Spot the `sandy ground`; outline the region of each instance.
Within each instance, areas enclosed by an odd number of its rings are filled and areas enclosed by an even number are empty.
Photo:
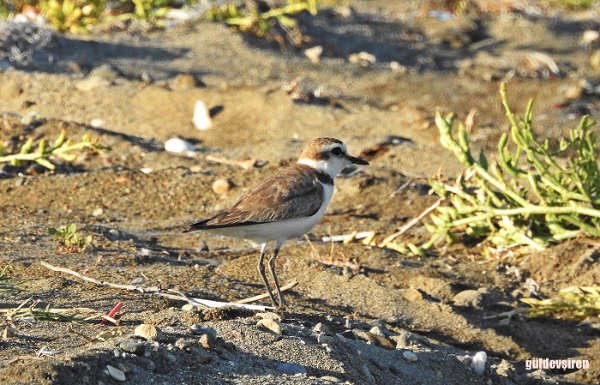
[[[10,335],[0,340],[0,382],[10,384],[119,383],[107,373],[107,364],[122,371],[130,384],[510,384],[597,383],[600,375],[598,324],[500,315],[522,305],[517,300],[532,295],[531,281],[543,297],[556,297],[558,290],[575,285],[596,285],[600,272],[594,240],[578,239],[525,256],[518,253],[492,257],[461,244],[422,259],[371,246],[322,242],[323,236],[373,230],[382,240],[433,203],[425,178],[441,170],[450,179],[462,169],[456,160],[438,144],[433,114],[454,112],[461,120],[477,108],[471,138],[473,147],[491,154],[501,133],[508,129],[498,97],[499,82],[506,81],[512,106],[521,113],[530,98],[535,98],[536,130],[543,137],[558,138],[574,127],[583,113],[598,118],[598,97],[591,85],[598,80],[595,44],[581,45],[582,32],[599,26],[597,8],[584,13],[518,12],[463,17],[443,22],[409,5],[380,1],[352,3],[352,10],[324,10],[317,16],[301,15],[302,32],[312,40],[304,46],[324,46],[321,62],[313,65],[299,49],[244,36],[220,24],[196,20],[151,33],[98,32],[86,37],[58,36],[51,45],[35,52],[33,64],[19,69],[5,64],[0,75],[0,139],[16,150],[29,136],[53,141],[63,127],[75,142],[88,133],[112,151],[60,162],[53,173],[31,165],[5,166],[1,175],[0,267],[8,266],[5,276],[24,279],[25,292],[3,294],[0,309],[13,309],[30,297],[39,301],[38,307],[87,307],[106,313],[120,301],[119,326],[0,317]],[[350,178],[339,178],[327,215],[309,234],[311,240],[290,240],[276,263],[282,283],[299,281],[286,295],[292,306],[283,316],[280,334],[261,327],[255,312],[238,310],[182,310],[183,301],[96,285],[40,265],[42,261],[112,283],[176,290],[190,296],[222,301],[237,301],[263,292],[256,266],[258,253],[242,241],[181,232],[187,225],[229,206],[244,190],[295,161],[306,142],[321,135],[343,139],[352,154],[368,157],[371,165]],[[75,222],[81,235],[93,237],[94,249],[67,253],[46,231]],[[590,360],[589,370],[526,370],[527,358]],[[200,132],[191,123],[195,103],[200,99],[213,111],[213,128]],[[164,152],[164,142],[175,136],[191,141],[198,149],[193,157]],[[134,337],[134,329],[142,323],[154,325],[162,332],[153,342]],[[257,166],[248,170],[208,160],[208,155],[232,160],[257,159]],[[363,66],[348,61],[349,55],[363,51],[375,55],[377,62]],[[480,350],[489,357],[482,375],[471,368],[471,358]],[[401,239],[415,242],[427,238],[425,228],[417,226]],[[214,180],[229,179],[234,187],[221,195],[212,191]],[[535,54],[549,55],[556,67]]]

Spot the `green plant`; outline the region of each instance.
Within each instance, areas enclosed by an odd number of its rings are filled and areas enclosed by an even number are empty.
[[[30,137],[22,147],[19,153],[8,155],[4,155],[4,143],[0,143],[0,163],[9,162],[13,165],[18,165],[23,161],[34,161],[49,169],[55,169],[55,167],[47,158],[51,156],[57,156],[68,161],[74,160],[77,157],[69,152],[86,149],[93,151],[103,151],[109,149],[91,141],[91,135],[85,135],[80,143],[72,143],[71,139],[66,139],[66,130],[62,130],[59,136],[50,148],[46,141],[42,139],[39,143],[35,152],[32,152],[33,144],[33,139]]]
[[[38,7],[47,20],[49,24],[53,26],[58,32],[68,31],[72,33],[87,33],[92,25],[98,23],[99,20],[105,7],[106,0],[93,0],[89,1],[79,0],[51,0],[47,1],[40,1]]]
[[[61,309],[51,308],[49,304],[43,309],[36,308],[38,301],[33,301],[33,298],[29,298],[16,308],[7,312],[6,311],[6,316],[12,319],[19,318],[33,317],[38,320],[49,320],[84,323],[92,320],[102,318],[103,314],[92,309],[86,308],[81,308]],[[31,302],[31,304],[27,307],[24,306]],[[88,314],[88,316],[81,317],[86,314]]]
[[[517,119],[509,108],[504,84],[500,91],[502,102],[511,125],[510,138],[512,142],[509,147],[509,135],[503,134],[498,143],[498,160],[490,163],[482,152],[476,160],[470,150],[465,125],[459,124],[456,140],[452,135],[453,117],[452,113],[444,119],[438,112],[436,119],[442,146],[453,153],[467,169],[451,185],[431,178],[430,183],[433,191],[450,202],[450,206],[440,206],[430,216],[432,223],[425,225],[432,235],[429,241],[421,246],[421,250],[425,250],[442,240],[453,241],[458,239],[457,233],[462,232],[474,237],[482,237],[496,245],[527,245],[535,249],[542,249],[547,245],[582,235],[600,236],[600,172],[597,162],[595,133],[589,130],[594,123],[586,117],[582,118],[577,128],[570,131],[568,138],[562,139],[553,146],[548,140],[542,142],[537,139],[533,129],[533,101],[529,102],[524,117]]]
[[[272,8],[265,12],[261,12],[255,3],[248,1],[246,4],[251,6],[244,9],[232,3],[218,6],[212,9],[207,12],[207,18],[212,21],[224,21],[231,26],[238,28],[242,32],[251,34],[261,37],[269,38],[283,43],[283,38],[277,33],[273,31],[274,22],[277,22],[280,27],[285,31],[288,38],[294,45],[299,46],[305,41],[305,37],[301,33],[296,20],[289,16],[305,11],[309,11],[314,16],[317,12],[317,0],[287,0],[287,4],[279,8]]]
[[[556,318],[579,321],[584,320],[589,317],[598,317],[600,314],[600,287],[570,287],[559,291],[559,293],[566,301],[554,299],[547,299],[541,300],[533,298],[525,298],[520,300],[532,307],[525,312],[529,317],[550,316]]]
[[[68,253],[81,252],[85,251],[89,247],[93,247],[92,242],[92,237],[88,236],[84,238],[82,238],[76,233],[77,229],[75,224],[70,224],[63,229],[49,228],[48,229],[49,234],[59,241]]]
[[[0,296],[6,293],[13,292],[25,291],[25,288],[16,283],[14,278],[10,278],[5,276],[7,270],[10,265],[11,260],[2,270],[0,273]]]
[[[574,9],[583,9],[591,7],[595,2],[596,4],[597,0],[556,0],[552,2],[562,7],[564,7]]]

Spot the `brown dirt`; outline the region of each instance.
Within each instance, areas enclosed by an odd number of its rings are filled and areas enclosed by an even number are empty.
[[[98,33],[85,37],[66,36],[41,54],[53,55],[52,63],[37,61],[31,67],[0,72],[0,136],[18,147],[28,135],[53,141],[63,127],[74,141],[88,133],[112,151],[58,163],[55,173],[24,166],[6,166],[1,181],[0,268],[8,264],[6,276],[26,279],[27,292],[3,294],[0,309],[11,309],[31,297],[53,307],[88,307],[104,312],[123,301],[119,327],[41,320],[31,322],[0,317],[13,336],[0,341],[0,382],[14,384],[117,383],[104,373],[106,365],[124,365],[128,383],[249,383],[306,384],[329,383],[328,376],[355,384],[372,383],[508,384],[597,383],[600,376],[598,322],[578,323],[560,320],[492,317],[522,306],[517,300],[532,293],[527,287],[533,279],[543,297],[556,297],[558,290],[575,285],[598,285],[600,273],[598,254],[590,251],[595,240],[577,239],[528,255],[489,256],[484,250],[459,244],[424,260],[357,243],[333,245],[319,241],[323,236],[375,229],[382,240],[436,200],[427,195],[426,177],[441,169],[450,178],[461,169],[453,155],[440,148],[433,119],[436,110],[464,119],[472,108],[478,109],[471,137],[475,149],[490,153],[507,126],[498,96],[499,81],[507,80],[511,104],[520,113],[534,97],[538,134],[555,139],[574,127],[582,112],[598,118],[598,98],[593,92],[568,101],[561,91],[597,74],[588,61],[597,47],[584,47],[577,42],[584,30],[598,27],[598,7],[585,14],[545,11],[540,18],[519,12],[467,17],[447,24],[432,18],[411,16],[412,6],[381,1],[355,4],[355,11],[347,18],[327,9],[317,17],[302,16],[306,35],[325,47],[322,63],[313,65],[293,46],[284,55],[277,46],[204,21],[185,22],[167,30],[140,35]],[[281,282],[300,282],[286,297],[293,306],[285,318],[283,336],[278,339],[255,326],[256,320],[244,311],[180,311],[183,302],[91,284],[41,266],[41,260],[114,283],[161,287],[212,300],[233,301],[262,293],[255,251],[242,241],[213,237],[203,233],[181,234],[186,225],[229,206],[247,188],[294,161],[308,139],[328,135],[344,140],[354,155],[396,136],[396,142],[373,154],[365,172],[336,181],[336,193],[325,218],[311,231],[312,247],[304,240],[289,240],[276,263]],[[336,342],[331,349],[317,343],[310,329],[321,321],[337,333],[346,330],[345,318],[360,322],[381,320],[393,336],[409,331],[420,340],[409,348],[420,358],[416,364],[405,361],[401,350],[391,351],[359,341]],[[143,322],[155,324],[164,331],[163,341],[146,345],[156,369],[148,370],[117,348]],[[95,248],[79,253],[66,253],[46,230],[76,222],[80,235],[92,235]],[[590,359],[590,370],[533,372],[524,370],[526,358]],[[110,63],[116,76],[109,84],[84,92],[75,87],[91,70]],[[306,102],[293,100],[281,85],[298,77],[305,93],[321,87],[336,97]],[[198,131],[191,121],[195,100],[203,100],[209,108],[218,107],[213,129]],[[195,141],[199,150],[194,158],[164,152],[163,143],[173,135]],[[217,330],[217,347],[202,349],[188,328],[195,323]],[[548,75],[547,68],[533,68],[526,54],[536,51],[550,55],[562,70],[560,76]],[[488,353],[488,369],[481,378],[459,360],[481,349]],[[249,170],[205,160],[207,154],[237,160],[256,157],[259,166]],[[349,54],[361,51],[375,53],[379,63],[364,67],[346,61]],[[275,366],[283,361],[305,365],[308,375],[285,375]],[[189,89],[179,89],[176,74],[192,73],[203,84]],[[361,270],[355,274],[323,262],[333,259],[360,262]],[[214,194],[210,186],[218,178],[229,178],[235,187],[225,195]],[[32,111],[44,119],[32,130],[19,121]],[[466,290],[477,291],[476,300],[459,305],[455,295]],[[116,333],[114,340],[89,342],[102,329]],[[425,239],[425,229],[417,226],[403,240]],[[411,303],[404,296],[416,288],[424,298]],[[391,60],[405,66],[406,73],[389,70]],[[35,353],[45,346],[59,353],[38,357]],[[191,340],[188,350],[174,346],[179,338]],[[90,126],[92,119],[102,119],[101,128]],[[407,181],[412,182],[396,195],[392,193]],[[212,362],[200,363],[209,354]]]

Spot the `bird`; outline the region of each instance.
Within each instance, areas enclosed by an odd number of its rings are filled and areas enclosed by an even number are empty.
[[[334,191],[334,179],[342,170],[351,165],[369,165],[367,161],[350,155],[344,143],[337,139],[324,137],[311,140],[304,148],[296,164],[281,170],[271,177],[245,191],[230,208],[211,217],[190,225],[184,232],[202,230],[219,235],[243,239],[249,242],[260,250],[258,270],[274,307],[278,310],[288,308],[281,292],[275,268],[275,261],[284,242],[290,239],[299,237],[312,229],[323,217]],[[279,301],[276,301],[265,274],[265,257],[267,244],[274,241],[275,245],[273,253],[267,262]]]

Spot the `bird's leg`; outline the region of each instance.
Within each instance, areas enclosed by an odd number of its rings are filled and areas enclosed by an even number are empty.
[[[279,305],[276,302],[267,280],[265,272],[265,267],[263,263],[266,245],[266,244],[267,243],[263,244],[261,248],[261,252],[258,264],[258,270],[260,274],[264,284],[275,308],[278,308]],[[276,284],[277,286],[277,280],[276,282],[275,280]],[[277,288],[279,292],[279,288],[277,287]]]
[[[278,280],[275,270],[275,261],[281,247],[282,246],[278,244],[275,248],[274,252],[269,261],[269,266],[270,270],[278,296],[279,300],[279,304],[278,309],[287,307],[286,303],[281,292]]]

